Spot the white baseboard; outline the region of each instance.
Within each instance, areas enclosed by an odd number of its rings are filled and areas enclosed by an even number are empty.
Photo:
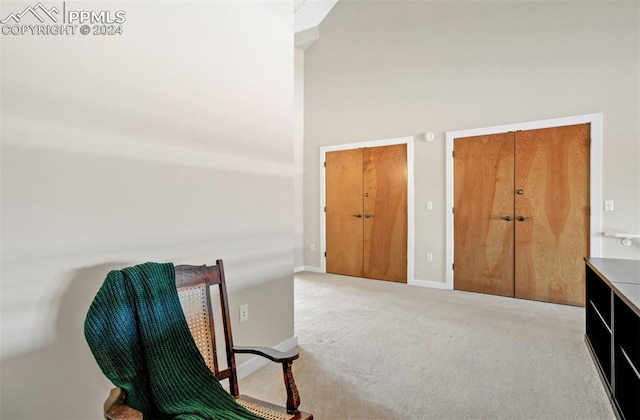
[[[304,271],[318,273],[322,273],[322,272],[321,268],[317,267],[309,266],[300,266],[302,267],[297,267],[294,269],[294,273],[296,273]]]
[[[416,286],[433,288],[438,289],[451,290],[453,289],[452,285],[442,282],[427,280],[414,279],[410,279],[406,284]],[[308,266],[300,266],[295,268],[293,273],[305,272],[323,273],[322,269],[318,267]]]
[[[426,280],[422,280],[414,279],[408,282],[409,285],[413,285],[416,286],[433,288],[437,289],[441,289],[452,290],[452,286],[446,283]]]
[[[241,379],[256,371],[269,363],[269,360],[259,356],[254,356],[254,357],[238,366],[237,365],[237,370],[238,378]],[[298,344],[298,340],[296,336],[290,338],[272,347],[277,350],[282,351],[288,351],[296,348]]]

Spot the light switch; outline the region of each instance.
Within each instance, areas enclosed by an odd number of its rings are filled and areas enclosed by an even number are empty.
[[[605,211],[613,211],[614,209],[614,201],[612,200],[605,200]]]
[[[433,208],[433,202],[431,201],[427,201],[427,210],[432,210]]]

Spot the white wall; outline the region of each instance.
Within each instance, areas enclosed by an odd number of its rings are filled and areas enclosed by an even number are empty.
[[[305,265],[319,267],[322,250],[310,251],[309,244],[320,242],[318,155],[321,146],[415,135],[415,279],[442,282],[445,278],[445,211],[445,153],[444,132],[603,112],[603,199],[615,200],[615,211],[603,213],[603,230],[640,232],[640,3],[620,1],[587,2],[485,1],[411,2],[382,1],[378,2],[339,2],[320,26],[320,39],[305,52]],[[640,258],[640,244],[636,240],[632,248],[623,247],[618,239],[603,239],[603,257]],[[435,132],[436,140],[430,143],[419,141],[425,131]],[[426,209],[427,200],[435,202],[432,212]],[[426,262],[427,252],[433,253],[433,263]]]
[[[303,270],[304,262],[304,150],[304,50],[295,49],[294,52],[294,159],[294,263],[297,271]]]
[[[236,344],[275,345],[293,337],[293,7],[289,1],[241,2],[104,2],[66,3],[67,8],[127,11],[122,36],[2,36],[2,197],[2,306],[1,418],[98,419],[110,385],[100,372],[83,338],[83,322],[86,310],[108,270],[147,261],[201,264],[224,258],[233,308]],[[236,305],[250,303],[250,321],[237,325]],[[4,3],[2,15],[23,10],[30,3]]]

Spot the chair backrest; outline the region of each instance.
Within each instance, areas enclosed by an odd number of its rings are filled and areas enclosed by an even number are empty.
[[[215,266],[201,266],[181,265],[175,266],[176,284],[180,301],[192,335],[206,363],[219,380],[229,379],[229,391],[236,398],[239,394],[235,357],[232,351],[233,343],[230,314],[222,260],[217,260]],[[224,332],[224,349],[226,356],[227,366],[220,370],[218,359],[218,349],[216,345],[216,334],[211,293],[217,285],[220,303],[220,319]]]

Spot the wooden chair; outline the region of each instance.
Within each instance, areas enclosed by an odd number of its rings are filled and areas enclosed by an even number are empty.
[[[223,264],[222,260],[217,260],[215,266],[200,266],[180,265],[175,267],[177,288],[180,301],[192,335],[206,363],[219,380],[229,379],[229,392],[236,398],[237,402],[255,414],[270,420],[312,420],[314,415],[297,410],[300,402],[292,371],[292,362],[300,356],[296,350],[282,352],[266,347],[244,347],[234,346]],[[235,354],[252,354],[261,356],[282,365],[285,386],[287,393],[286,408],[239,394]],[[104,405],[104,419],[113,420],[134,419],[139,420],[143,419],[142,413],[126,405],[126,396],[123,390],[115,388],[111,392]],[[215,285],[218,289],[220,308],[216,308],[220,314],[224,333],[224,350],[226,354],[226,368],[219,368],[211,292]]]

